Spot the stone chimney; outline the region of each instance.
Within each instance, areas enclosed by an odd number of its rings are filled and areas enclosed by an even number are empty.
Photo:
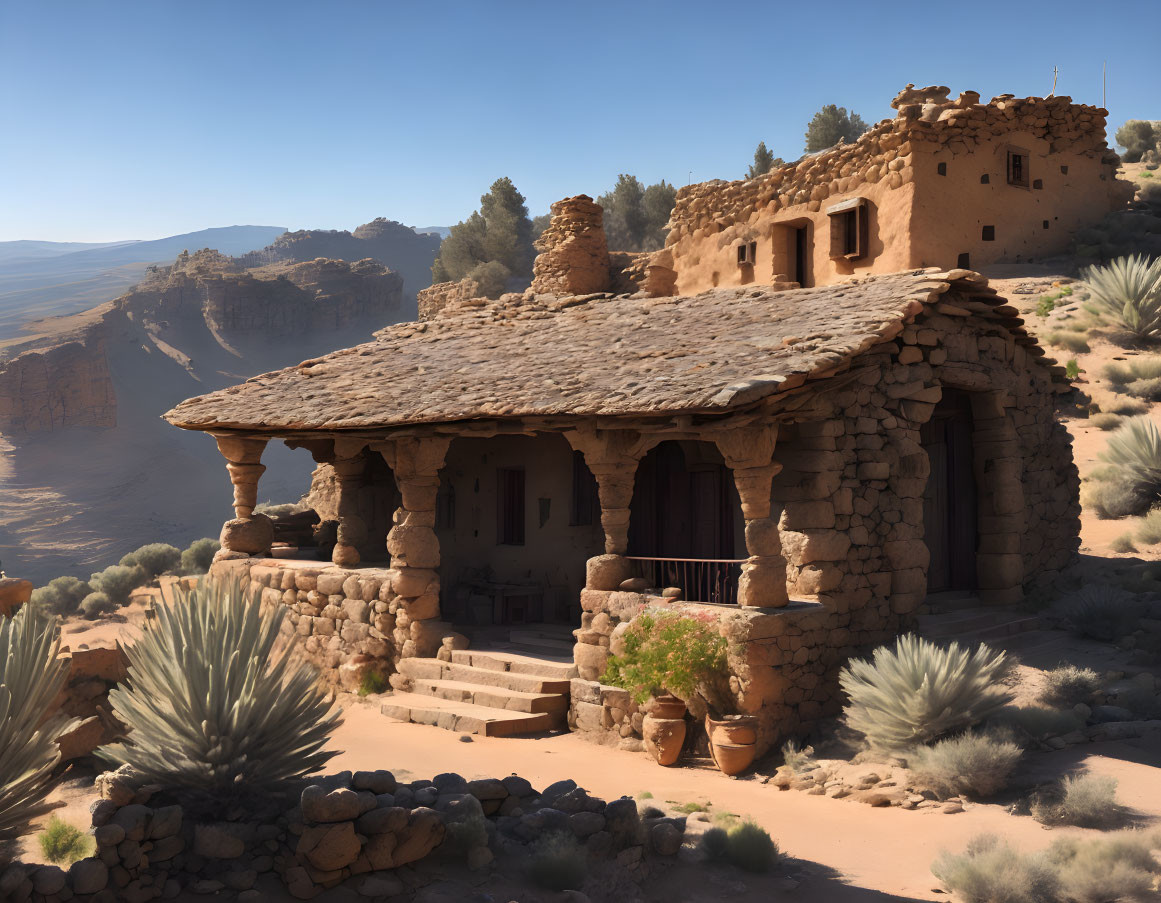
[[[603,209],[586,194],[561,200],[551,205],[552,218],[549,226],[536,241],[535,246],[539,253],[534,262],[532,292],[562,295],[577,295],[608,291],[611,286],[608,246],[603,227]]]

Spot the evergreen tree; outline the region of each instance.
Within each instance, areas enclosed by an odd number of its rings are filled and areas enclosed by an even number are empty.
[[[644,240],[640,250],[656,250],[664,246],[669,219],[676,202],[676,188],[664,180],[649,186],[645,189],[643,201],[646,223]]]
[[[805,151],[809,153],[832,147],[840,141],[852,142],[870,127],[857,113],[849,113],[846,109],[829,103],[815,114],[808,126],[805,135]]]
[[[488,193],[481,197],[481,207],[466,220],[451,227],[450,234],[441,244],[439,254],[432,267],[433,282],[457,281],[467,276],[485,276],[480,281],[491,292],[502,292],[503,273],[523,278],[530,277],[534,251],[532,245],[532,228],[524,198],[506,176],[493,183]]]
[[[782,166],[786,163],[782,158],[774,156],[763,141],[758,146],[754,154],[753,163],[748,169],[747,178],[751,179],[764,174],[775,168]]]
[[[599,197],[596,201],[604,208],[604,225],[610,249],[621,251],[656,250],[664,245],[665,229],[675,202],[676,188],[664,180],[647,187],[634,175],[620,174],[612,191]]]

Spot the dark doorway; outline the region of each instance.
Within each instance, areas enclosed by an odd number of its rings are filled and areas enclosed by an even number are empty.
[[[976,487],[973,457],[973,425],[969,394],[946,388],[930,420],[921,427],[921,442],[930,459],[930,473],[924,496],[925,540],[929,550],[928,593],[956,590],[974,590],[977,586],[976,560],[978,536]]]
[[[792,233],[794,272],[791,276],[791,280],[799,283],[801,287],[808,287],[809,281],[809,253],[808,226],[792,227]]]

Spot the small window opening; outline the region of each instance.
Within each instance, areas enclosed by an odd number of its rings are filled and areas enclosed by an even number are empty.
[[[985,173],[981,176],[980,181],[981,184],[990,184],[990,175]]]
[[[1029,172],[1029,155],[1027,151],[1016,149],[1010,149],[1007,153],[1007,180],[1009,184],[1026,188],[1030,185]]]
[[[504,545],[525,545],[525,472],[523,468],[498,468],[497,521],[497,543]]]
[[[1042,228],[1045,230],[1049,229],[1050,225],[1049,220],[1043,220]]]
[[[860,198],[838,204],[828,210],[831,230],[831,258],[857,259],[867,255],[868,217],[868,209],[864,200]]]
[[[947,166],[946,162],[940,162],[937,166],[937,171],[938,175],[943,176],[947,176]]]
[[[574,451],[572,455],[572,486],[569,522],[570,526],[587,526],[594,524],[594,516],[598,506],[598,486],[595,478],[587,466],[582,452]]]
[[[1043,182],[1040,178],[1032,181],[1032,188],[1035,190],[1043,190]]]
[[[1060,168],[1061,173],[1067,175],[1069,171],[1069,169],[1068,165],[1061,165]]]
[[[957,267],[963,269],[970,269],[970,253],[965,252],[958,255],[957,262]]]
[[[754,265],[756,261],[756,252],[757,242],[750,242],[748,243],[743,243],[737,246],[737,262],[739,266],[746,265]]]
[[[995,225],[985,225],[982,229],[982,241],[995,241]]]

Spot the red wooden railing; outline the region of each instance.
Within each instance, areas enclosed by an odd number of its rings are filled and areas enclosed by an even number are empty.
[[[640,576],[648,580],[652,586],[658,590],[668,587],[679,587],[682,591],[682,598],[686,601],[725,604],[737,604],[737,588],[742,565],[746,559],[687,559],[628,556],[629,560],[635,562]]]

